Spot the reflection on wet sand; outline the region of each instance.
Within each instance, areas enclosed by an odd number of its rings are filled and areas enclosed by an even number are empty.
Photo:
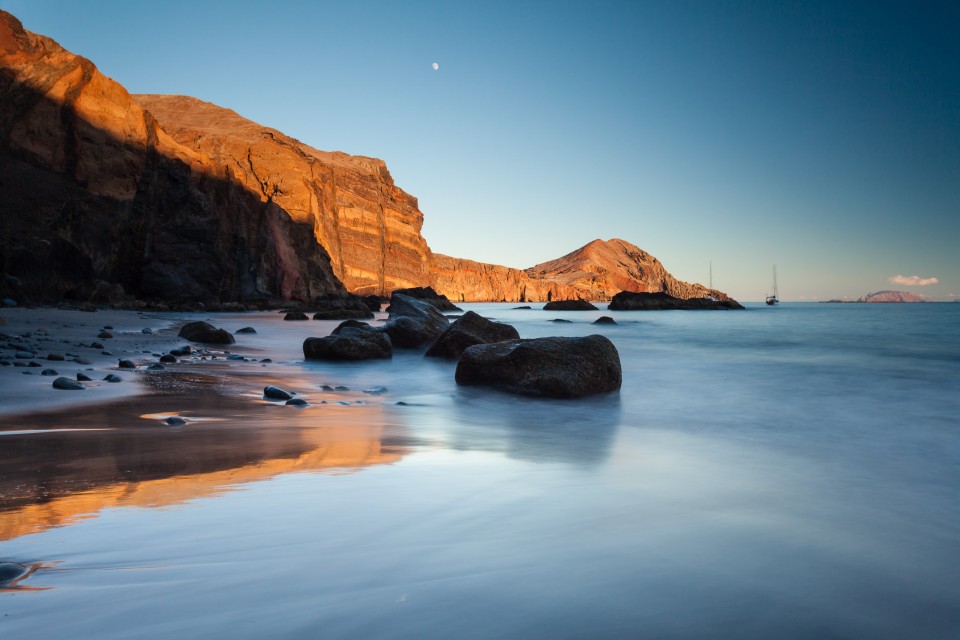
[[[7,540],[53,527],[67,525],[111,507],[162,507],[216,494],[235,486],[289,472],[334,470],[347,471],[366,466],[395,463],[406,454],[400,429],[387,421],[383,406],[320,404],[302,408],[279,406],[246,398],[207,393],[185,397],[176,394],[143,397],[109,405],[0,419],[0,441],[5,459],[0,478],[0,540]],[[142,416],[178,414],[194,418],[185,428],[171,428]]]

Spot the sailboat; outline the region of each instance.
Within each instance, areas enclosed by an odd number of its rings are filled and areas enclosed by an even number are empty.
[[[766,304],[770,306],[776,305],[779,301],[778,296],[777,279],[776,272],[776,268],[774,265],[773,270],[773,294],[766,297]]]

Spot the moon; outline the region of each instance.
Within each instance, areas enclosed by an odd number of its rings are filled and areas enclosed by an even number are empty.
[[[439,69],[439,65],[437,62],[433,62],[432,65],[433,70],[436,71]]]

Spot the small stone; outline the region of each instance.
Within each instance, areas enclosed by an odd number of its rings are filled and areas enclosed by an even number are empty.
[[[109,374],[102,380],[112,383],[117,383],[122,382],[122,378],[115,374]]]
[[[120,359],[118,365],[118,367],[122,369],[136,369],[136,364],[130,360],[126,359]]]
[[[13,562],[0,562],[0,586],[8,585],[13,582],[27,575],[30,571],[29,567]]]
[[[271,358],[265,358],[260,360],[261,363],[271,363],[273,362]]]
[[[55,353],[50,353],[47,357],[48,362],[49,361],[64,361],[65,357],[61,354]]]
[[[308,404],[305,400],[298,398],[293,398],[286,401],[285,404],[291,406],[308,406]]]
[[[45,370],[41,371],[41,375],[46,376],[56,376],[60,374],[54,369],[43,369]]]
[[[88,376],[82,372],[78,372],[76,375],[76,379],[79,381],[91,381],[92,379]]]
[[[307,315],[302,312],[296,312],[292,311],[287,313],[286,313],[283,319],[287,321],[305,321],[309,319]]]
[[[160,363],[176,363],[177,359],[174,355],[170,354],[166,354],[159,357]]]
[[[293,394],[274,386],[268,386],[264,388],[263,394],[265,398],[273,400],[289,400],[293,398]]]
[[[594,321],[593,324],[617,324],[613,318],[608,316],[601,316]]]
[[[11,366],[11,364],[8,360],[4,359],[0,359],[0,366]]]
[[[107,356],[111,356],[113,355],[112,352],[105,350],[100,352],[102,353],[100,354]]]
[[[572,323],[572,321],[571,320],[556,318],[558,319],[552,319],[551,322],[558,323]]]
[[[247,326],[249,327],[244,327],[239,329],[234,333],[236,334],[255,334],[258,332],[252,327]]]
[[[104,325],[103,328],[105,330],[112,330],[114,327],[111,325]]]
[[[152,329],[150,328],[146,328],[142,329],[141,333],[147,335],[152,335],[153,333]]]
[[[102,343],[96,342],[92,342],[90,345],[91,348],[96,349],[104,349],[104,345]]]
[[[158,363],[155,363],[148,366],[146,370],[153,371],[162,371],[166,369],[164,366]]]
[[[15,359],[31,359],[35,356],[33,353],[24,351],[19,351],[14,354]]]
[[[104,330],[97,334],[97,337],[101,339],[108,339],[113,338],[113,334],[108,331]]]
[[[334,387],[334,391],[349,391],[349,388],[345,386],[339,385]]]
[[[169,426],[182,426],[188,424],[187,420],[179,416],[168,416],[164,421],[165,424]]]
[[[43,367],[40,363],[35,361],[32,361],[27,364],[28,367],[37,368]]]
[[[330,385],[325,384],[321,386],[321,389],[325,391],[335,391],[334,387]]]
[[[227,357],[227,360],[236,361],[241,361],[245,360],[245,356],[238,354],[234,354]]]
[[[64,390],[83,390],[84,386],[77,381],[64,377],[59,377],[53,382],[52,386],[57,389]]]
[[[80,357],[77,357],[72,361],[78,364],[85,365],[90,365],[94,363],[88,359]]]

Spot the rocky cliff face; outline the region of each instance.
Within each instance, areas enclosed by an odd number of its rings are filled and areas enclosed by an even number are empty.
[[[121,288],[136,297],[168,301],[217,302],[273,299],[309,301],[320,295],[345,293],[389,295],[394,289],[428,286],[456,301],[544,301],[580,298],[606,301],[619,291],[664,292],[679,298],[708,297],[728,299],[723,293],[675,280],[653,256],[622,240],[595,241],[557,260],[522,270],[433,254],[421,234],[423,219],[416,199],[397,187],[382,160],[318,150],[221,107],[185,96],[131,95],[84,58],[69,53],[52,40],[27,32],[13,16],[0,10],[0,276],[0,295],[20,292],[35,299],[88,298]]]
[[[201,151],[179,144],[117,83],[102,75],[90,61],[70,53],[51,40],[26,31],[13,16],[0,10],[0,269],[5,289],[17,289],[35,299],[87,298],[100,280],[119,286],[137,297],[168,300],[217,301],[265,298],[306,299],[323,293],[343,293],[323,246],[314,241],[313,225],[294,218],[262,190],[252,191],[234,179],[234,169]]]
[[[429,282],[430,251],[420,232],[424,220],[416,199],[396,186],[384,162],[378,159],[317,150],[279,132],[254,123],[227,109],[186,96],[136,95],[135,100],[151,113],[174,139],[192,152],[202,154],[229,172],[228,178],[257,194],[262,202],[272,201],[287,212],[295,222],[311,226],[316,240],[330,253],[334,273],[350,291],[361,294],[389,295],[393,289],[417,286]]]

